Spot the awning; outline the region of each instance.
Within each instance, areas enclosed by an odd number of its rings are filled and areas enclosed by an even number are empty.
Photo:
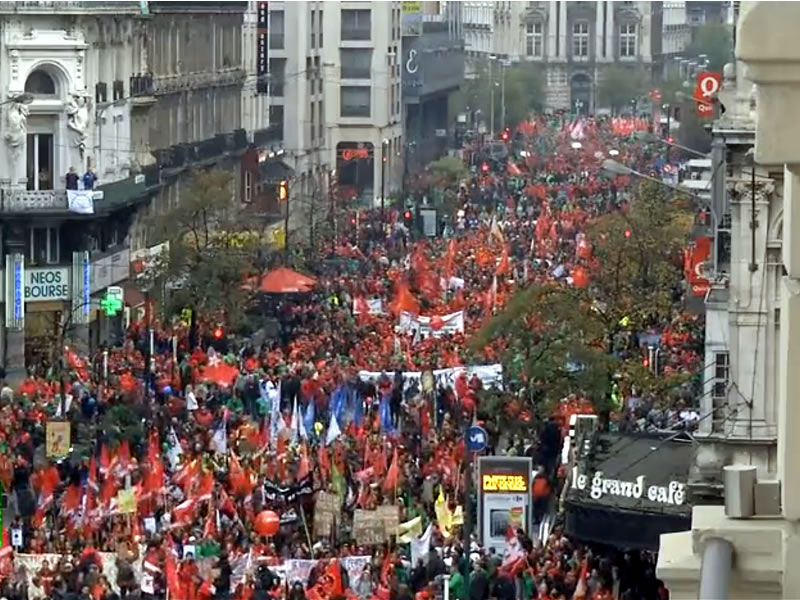
[[[580,460],[570,475],[566,506],[566,533],[576,539],[626,548],[658,549],[660,534],[691,529],[691,508],[687,485],[690,467],[694,459],[695,445],[688,436],[670,436],[622,434],[598,434],[586,459]]]
[[[314,279],[287,268],[281,268],[273,269],[263,277],[259,286],[259,291],[266,293],[302,293],[309,292],[317,284]]]
[[[269,159],[259,163],[259,183],[272,183],[276,184],[283,180],[291,178],[294,174],[294,170],[281,160]]]

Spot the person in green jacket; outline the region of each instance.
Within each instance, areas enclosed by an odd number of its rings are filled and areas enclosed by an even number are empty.
[[[450,598],[452,600],[467,600],[466,595],[466,585],[465,580],[459,569],[457,561],[453,561],[450,570],[450,578],[449,582]]]

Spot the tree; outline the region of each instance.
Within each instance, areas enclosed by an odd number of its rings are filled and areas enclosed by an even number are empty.
[[[464,179],[468,177],[469,173],[464,165],[463,161],[457,158],[445,156],[429,164],[427,168],[430,179],[434,184],[446,188],[450,188],[458,186]]]
[[[695,30],[691,44],[686,48],[686,55],[690,57],[696,57],[704,54],[708,60],[708,71],[721,72],[725,64],[733,61],[733,38],[730,26],[722,23],[709,23]]]
[[[544,78],[540,67],[532,63],[516,63],[504,68],[496,63],[492,63],[491,76],[488,61],[482,61],[476,64],[474,77],[463,81],[461,89],[450,97],[450,114],[480,111],[481,119],[489,126],[490,119],[492,83],[494,86],[494,121],[496,129],[501,129],[505,124],[512,127],[525,120],[530,112],[541,110],[544,102]],[[502,81],[503,71],[505,71],[505,90],[506,124],[501,123],[502,115]]]
[[[627,210],[604,215],[591,224],[586,233],[593,249],[593,256],[587,269],[592,280],[584,289],[559,283],[531,286],[516,293],[503,311],[490,321],[471,341],[472,351],[478,351],[494,340],[502,339],[504,347],[503,366],[506,377],[524,384],[533,408],[541,410],[542,401],[552,403],[572,392],[579,392],[592,399],[598,410],[606,409],[611,377],[620,376],[624,382],[645,390],[662,390],[671,388],[683,381],[673,377],[653,376],[643,365],[638,355],[619,352],[620,334],[626,330],[643,330],[652,322],[670,318],[673,305],[673,293],[682,281],[680,253],[686,242],[692,220],[692,213],[681,199],[668,197],[663,187],[647,182],[641,186],[638,195]]]
[[[598,103],[611,109],[613,113],[617,113],[631,106],[631,100],[638,100],[647,90],[644,74],[638,67],[628,67],[614,64],[604,70],[602,78],[597,86]]]
[[[224,317],[229,327],[234,328],[242,317],[253,292],[246,283],[248,277],[258,278],[263,272],[267,261],[258,259],[264,256],[263,230],[259,224],[243,218],[235,199],[232,175],[220,170],[204,171],[198,170],[194,174],[187,193],[183,194],[180,203],[164,215],[156,216],[153,226],[169,244],[169,254],[161,271],[153,282],[153,287],[163,286],[169,291],[164,307],[167,315],[176,313],[185,307],[191,307],[203,316]]]

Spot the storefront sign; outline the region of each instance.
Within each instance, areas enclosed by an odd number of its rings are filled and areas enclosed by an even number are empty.
[[[572,471],[572,488],[581,491],[588,489],[590,498],[597,500],[607,495],[638,499],[645,498],[652,502],[678,506],[683,505],[686,499],[686,485],[672,480],[668,485],[661,486],[657,485],[646,486],[646,476],[640,475],[633,481],[603,478],[603,472],[597,471],[591,479],[586,474],[580,474],[577,465]]]
[[[91,293],[94,294],[130,277],[131,259],[131,252],[127,248],[113,254],[99,259],[92,262],[91,275]]]
[[[527,482],[525,477],[521,475],[489,474],[482,476],[482,490],[490,492],[527,492],[528,488]]]
[[[26,302],[43,301],[65,300],[69,299],[69,292],[70,288],[69,279],[69,267],[57,267],[55,268],[40,268],[26,269],[24,272],[24,298]]]
[[[349,161],[359,159],[369,159],[369,150],[366,148],[355,148],[353,149],[346,149],[342,150],[342,160]]]

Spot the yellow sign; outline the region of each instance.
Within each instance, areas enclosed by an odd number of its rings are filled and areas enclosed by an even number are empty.
[[[402,1],[402,12],[405,14],[413,14],[420,13],[422,9],[422,3],[419,1]]]
[[[129,514],[136,513],[137,509],[137,503],[135,494],[135,490],[131,487],[120,490],[117,495],[118,512],[122,514]]]
[[[55,421],[48,421],[46,428],[46,454],[48,458],[56,458],[58,459],[66,457],[70,451],[71,439],[71,428],[69,422]]]
[[[523,493],[528,491],[528,485],[524,476],[520,475],[491,475],[487,474],[482,476],[482,487],[483,491],[503,492],[519,492]]]

